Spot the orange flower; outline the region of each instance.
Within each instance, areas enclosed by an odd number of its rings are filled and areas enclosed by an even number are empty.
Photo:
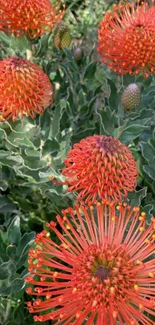
[[[36,248],[30,250],[28,259],[30,275],[25,280],[32,285],[27,288],[27,293],[36,296],[35,302],[28,302],[29,310],[32,314],[41,313],[41,316],[34,316],[34,320],[42,322],[49,320],[55,321],[54,325],[79,325],[83,324],[92,325],[114,325],[118,324],[136,325],[140,324],[145,325],[154,325],[153,321],[149,318],[148,313],[155,317],[155,259],[154,255],[155,225],[155,217],[152,221],[151,225],[146,229],[145,213],[139,213],[140,209],[136,207],[132,208],[126,205],[115,206],[113,202],[106,201],[101,203],[97,202],[94,206],[86,207],[77,205],[74,211],[71,207],[63,212],[63,217],[57,216],[57,220],[59,225],[59,231],[54,221],[47,225],[57,237],[57,244],[50,238],[50,234],[44,231],[36,237]]]
[[[68,192],[74,192],[79,191],[78,199],[81,200],[86,198],[86,202],[96,199],[97,195],[101,199],[105,198],[117,200],[118,201],[122,196],[126,197],[129,191],[133,191],[136,185],[138,174],[136,163],[130,150],[122,143],[118,139],[106,136],[98,135],[94,136],[91,136],[81,140],[80,142],[74,145],[73,149],[69,151],[68,156],[64,161],[66,168],[62,169],[62,173],[66,178],[65,184],[69,186]],[[59,182],[53,181],[56,183],[61,183]]]
[[[155,49],[154,45],[155,41],[155,8],[154,6],[150,8],[145,0],[142,4],[138,3],[136,8],[134,0],[132,3],[128,3],[120,6],[114,4],[114,8],[113,12],[107,12],[107,13],[101,22],[98,34],[98,39],[99,45],[98,50],[101,55],[103,62],[111,68],[115,72],[119,74],[124,74],[128,73],[132,75],[137,75],[140,73],[147,77],[155,72]]]
[[[23,34],[27,34],[30,38],[34,38],[37,36],[42,36],[46,32],[50,32],[54,26],[62,20],[64,13],[64,9],[60,11],[60,0],[57,6],[53,6],[50,0],[6,0],[2,0],[0,8],[0,29],[4,30],[5,26],[9,31],[13,33],[17,36],[23,36]]]
[[[15,121],[19,115],[22,119],[26,115],[27,115],[34,119],[35,113],[43,114],[44,109],[48,107],[52,103],[53,99],[53,93],[52,86],[48,77],[38,65],[27,60],[22,58],[16,57],[12,57],[6,58],[0,61],[0,111],[2,114],[4,119],[9,119],[11,116],[13,121]]]

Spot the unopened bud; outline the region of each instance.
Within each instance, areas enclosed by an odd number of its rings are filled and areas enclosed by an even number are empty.
[[[121,102],[122,106],[126,112],[133,109],[139,106],[141,97],[141,93],[140,88],[137,84],[133,83],[133,84],[128,85],[126,89],[124,91],[122,95]]]

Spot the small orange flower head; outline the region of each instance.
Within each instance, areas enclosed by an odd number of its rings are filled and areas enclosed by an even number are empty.
[[[26,115],[34,119],[35,113],[42,114],[45,109],[53,102],[53,91],[52,86],[48,77],[44,72],[38,65],[27,60],[19,57],[12,57],[6,58],[0,61],[0,111],[6,120],[12,117],[12,120],[15,121],[19,115],[22,119]]]
[[[145,229],[145,213],[139,213],[139,207],[132,208],[126,205],[115,206],[113,202],[104,201],[101,203],[97,202],[93,205],[88,207],[84,206],[76,206],[75,210],[69,208],[63,212],[63,216],[57,216],[57,220],[59,225],[59,231],[54,221],[47,225],[57,238],[57,244],[50,237],[50,233],[45,231],[37,235],[36,240],[36,249],[30,249],[28,262],[30,275],[26,278],[26,282],[31,284],[27,289],[27,293],[37,297],[35,301],[27,303],[29,307],[29,311],[35,315],[34,320],[40,322],[44,322],[50,320],[56,325],[79,325],[83,324],[94,325],[114,325],[119,324],[136,325],[140,324],[154,325],[153,321],[149,318],[148,314],[155,316],[155,258],[154,253],[155,241],[154,237],[155,233],[155,221],[153,221],[149,227]]]
[[[68,192],[74,192],[78,191],[79,193],[77,198],[81,200],[85,199],[86,202],[95,200],[97,197],[101,199],[108,198],[108,199],[119,200],[122,196],[126,197],[129,191],[133,191],[136,185],[138,173],[136,163],[132,154],[128,147],[117,139],[109,136],[96,135],[94,136],[90,136],[85,139],[83,139],[78,143],[69,151],[68,156],[64,161],[66,166],[62,171],[62,173],[66,178],[65,184],[69,185]]]
[[[22,36],[25,34],[31,38],[35,38],[37,36],[42,36],[46,32],[50,32],[57,23],[61,22],[64,14],[65,10],[60,10],[60,1],[58,1],[58,5],[53,6],[50,0],[2,0],[0,8],[0,29],[4,30],[4,26],[9,31],[13,33],[17,36]]]
[[[155,49],[154,45],[155,41],[155,6],[150,7],[146,1],[139,3],[135,7],[135,1],[133,1],[119,6],[114,4],[113,12],[108,12],[100,23],[100,27],[98,33],[98,41],[99,45],[98,50],[102,58],[103,63],[107,65],[116,73],[121,75],[129,73],[131,75],[137,75],[142,73],[144,77],[147,77],[155,72]]]

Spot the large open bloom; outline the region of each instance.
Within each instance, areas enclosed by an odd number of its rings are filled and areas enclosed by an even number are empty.
[[[30,38],[34,38],[37,36],[42,36],[46,31],[51,31],[54,26],[62,20],[64,13],[64,9],[60,11],[60,7],[61,3],[58,0],[57,5],[53,6],[50,0],[1,0],[0,5],[0,29],[4,30],[4,26],[9,31],[13,33],[17,36],[21,36],[26,33]]]
[[[142,2],[137,2],[137,6],[135,6],[135,0],[126,4],[118,6],[119,5],[114,5],[113,12],[108,12],[100,23],[100,27],[98,33],[98,39],[99,45],[98,50],[101,55],[103,62],[107,65],[115,72],[119,74],[124,74],[128,73],[132,75],[142,73],[146,77],[155,72],[155,49],[154,45],[155,41],[155,6],[149,7],[146,1]]]
[[[109,136],[96,135],[94,136],[90,136],[76,144],[74,146],[68,153],[68,157],[64,161],[66,166],[62,171],[62,173],[66,178],[65,184],[69,185],[68,191],[72,192],[79,191],[78,198],[79,200],[84,199],[87,203],[90,199],[92,201],[98,197],[102,199],[105,198],[109,198],[119,200],[122,196],[126,197],[129,191],[133,191],[136,185],[138,173],[136,163],[132,154],[128,147],[117,139]],[[51,179],[53,181],[52,176]]]
[[[90,325],[114,325],[118,324],[136,325],[140,324],[145,325],[152,325],[155,323],[149,318],[148,314],[155,316],[155,259],[153,254],[155,253],[155,218],[153,218],[150,226],[146,229],[145,212],[140,213],[140,209],[137,207],[132,208],[126,204],[116,206],[113,202],[109,202],[105,200],[101,203],[97,202],[89,207],[76,205],[75,210],[70,208],[62,212],[63,216],[57,216],[57,221],[61,230],[58,230],[56,223],[52,222],[46,226],[58,237],[55,243],[50,237],[49,232],[44,231],[36,236],[36,249],[30,249],[28,262],[30,274],[25,280],[32,285],[27,288],[27,293],[36,296],[35,302],[28,302],[29,309],[32,314],[41,313],[43,314],[33,316],[35,321],[55,320],[57,325],[79,325],[83,324]]]
[[[9,58],[5,58],[0,61],[0,111],[2,114],[4,119],[9,119],[11,116],[14,121],[19,115],[22,119],[26,114],[34,119],[35,112],[40,114],[52,103],[53,99],[53,91],[52,86],[48,77],[44,72],[38,65],[27,60],[22,58],[16,57],[11,57]]]

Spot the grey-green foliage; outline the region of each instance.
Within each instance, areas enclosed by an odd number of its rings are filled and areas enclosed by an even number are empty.
[[[54,103],[41,116],[37,115],[34,120],[26,117],[23,120],[0,122],[0,215],[1,219],[0,256],[1,260],[0,271],[1,282],[0,287],[3,310],[7,308],[10,297],[12,302],[8,325],[22,325],[33,324],[32,317],[28,318],[25,302],[28,298],[24,296],[24,277],[27,272],[27,254],[34,237],[32,230],[39,232],[44,228],[47,221],[55,220],[56,215],[63,209],[74,204],[76,200],[76,194],[67,193],[67,186],[54,184],[50,180],[50,176],[54,176],[59,181],[63,181],[61,170],[64,166],[64,161],[70,149],[75,143],[88,136],[98,134],[117,137],[130,148],[137,162],[139,174],[137,189],[129,195],[128,200],[131,205],[142,205],[142,210],[146,211],[148,216],[147,223],[150,223],[150,219],[155,209],[154,168],[155,136],[154,132],[155,120],[155,95],[154,78],[150,77],[145,80],[140,76],[135,78],[127,75],[123,77],[116,76],[100,62],[96,60],[96,49],[92,49],[88,55],[84,55],[80,62],[75,61],[72,49],[59,52],[50,48],[51,35],[46,35],[40,40],[34,42],[37,50],[31,59],[41,66],[49,77],[54,89]],[[141,86],[141,103],[136,109],[129,113],[124,112],[120,102],[121,95],[126,86],[137,81]],[[25,57],[27,45],[23,45],[12,39],[12,49],[5,47],[5,53],[0,54],[4,57],[7,53],[17,55],[22,46],[21,56]],[[4,323],[5,312],[2,312],[2,323]],[[21,315],[25,315],[24,321]]]

